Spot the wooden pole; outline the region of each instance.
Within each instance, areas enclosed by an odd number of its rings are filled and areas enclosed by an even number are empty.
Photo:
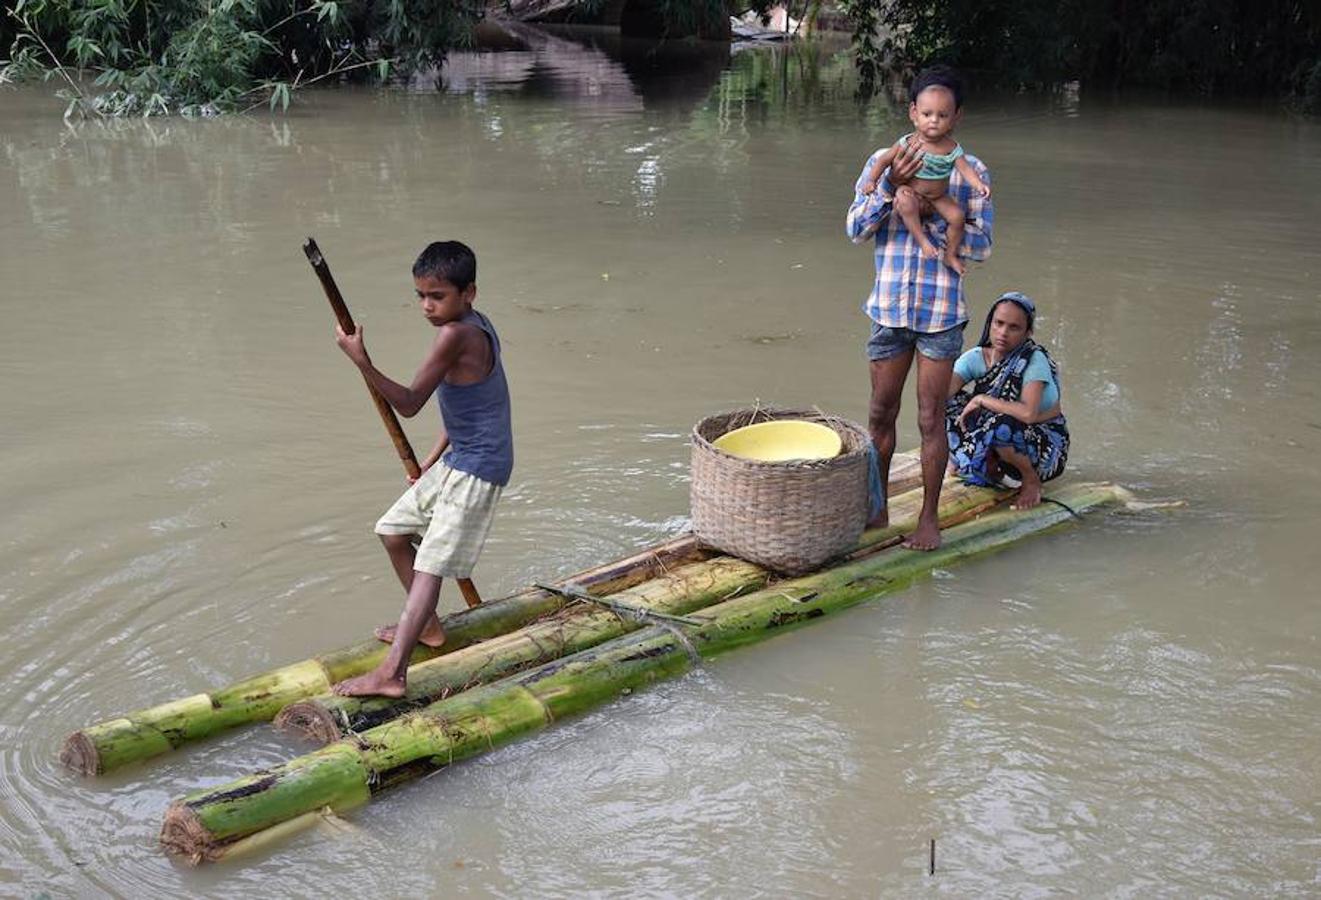
[[[323,255],[313,238],[309,237],[303,246],[304,252],[322,285],[323,289],[341,328],[348,334],[356,333],[356,325],[331,274]],[[409,478],[416,480],[422,473],[410,443],[389,403],[364,376],[367,388]]]

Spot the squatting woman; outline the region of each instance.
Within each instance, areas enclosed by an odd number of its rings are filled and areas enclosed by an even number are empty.
[[[984,485],[1002,485],[1006,476],[1022,482],[1016,507],[1025,510],[1041,503],[1042,483],[1058,476],[1064,469],[1070,442],[1066,421],[1060,408],[1060,386],[1057,364],[1032,338],[1036,307],[1028,297],[1015,291],[1003,294],[989,309],[978,345],[961,355],[954,365],[946,411],[946,427],[950,453],[950,467],[966,481]]]

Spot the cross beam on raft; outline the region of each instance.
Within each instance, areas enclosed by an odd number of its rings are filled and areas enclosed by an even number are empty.
[[[535,587],[575,600],[601,606],[612,611],[629,616],[640,622],[653,621],[689,625],[703,625],[705,620],[662,612],[610,598],[594,596],[581,588],[570,583],[557,587],[535,582]]]

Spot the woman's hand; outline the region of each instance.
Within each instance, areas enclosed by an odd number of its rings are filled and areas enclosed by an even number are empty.
[[[961,429],[966,430],[968,417],[977,410],[984,409],[984,399],[986,395],[982,394],[978,394],[971,398],[960,413],[957,419],[957,424]]]

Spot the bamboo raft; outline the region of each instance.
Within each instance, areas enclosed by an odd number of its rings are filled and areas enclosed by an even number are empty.
[[[704,549],[687,535],[543,587],[531,588],[445,618],[448,640],[441,649],[416,647],[403,699],[338,697],[329,693],[330,684],[375,667],[386,647],[373,639],[221,688],[147,709],[80,730],[67,738],[60,754],[66,767],[83,774],[98,774],[140,761],[243,723],[272,720],[282,729],[324,746],[276,767],[176,799],[167,810],[159,839],[166,850],[195,863],[225,859],[271,843],[336,813],[357,807],[389,787],[489,750],[641,686],[687,671],[702,658],[762,639],[900,588],[942,566],[1007,546],[1023,537],[1058,526],[1085,510],[1128,502],[1127,492],[1112,485],[1075,485],[1054,490],[1055,501],[1025,512],[1004,508],[1012,493],[947,482],[939,509],[944,543],[936,552],[919,553],[896,546],[915,523],[922,491],[909,489],[921,478],[916,459],[905,455],[894,460],[890,528],[865,532],[856,549],[827,569],[782,581],[756,565]]]
[[[64,741],[59,758],[68,769],[83,776],[100,775],[154,757],[237,726],[270,720],[284,708],[302,699],[327,694],[334,683],[370,671],[384,659],[389,647],[373,638],[321,656],[284,666],[218,689],[133,712],[72,732]],[[536,587],[450,615],[443,620],[447,642],[439,649],[418,645],[411,654],[410,664],[420,663],[512,632],[564,609],[567,598]],[[601,597],[616,594],[693,563],[715,559],[719,554],[699,546],[689,533],[622,559],[562,579]],[[920,463],[914,453],[895,455],[890,480],[892,494],[908,490],[920,483]],[[862,544],[887,539],[887,535],[864,535]]]
[[[909,551],[877,537],[842,563],[814,574],[769,584],[759,575],[734,596],[722,600],[721,590],[750,574],[723,563],[704,582],[676,581],[682,599],[657,587],[651,596],[671,609],[695,609],[701,624],[650,623],[594,644],[584,636],[562,640],[547,661],[531,664],[522,638],[514,635],[474,647],[416,666],[405,705],[389,708],[392,701],[321,698],[312,702],[318,712],[283,716],[284,724],[327,744],[320,749],[277,766],[177,799],[166,811],[159,840],[167,851],[195,863],[220,860],[264,846],[321,819],[365,804],[378,793],[432,771],[492,750],[568,716],[586,711],[630,691],[689,670],[702,658],[764,639],[873,598],[892,593],[937,568],[1007,546],[1027,536],[1066,523],[1077,513],[1127,500],[1126,492],[1111,485],[1076,485],[1053,492],[1062,505],[1048,503],[1024,512],[1004,508],[1003,499],[982,488],[950,489],[950,509],[941,549],[930,553]],[[601,628],[602,613],[594,609],[580,614],[598,621],[578,623],[586,632]],[[485,683],[461,682],[483,670],[498,677]],[[920,496],[903,498],[910,526]],[[630,602],[642,605],[646,592],[633,588]],[[688,564],[693,569],[709,568],[711,560]]]

